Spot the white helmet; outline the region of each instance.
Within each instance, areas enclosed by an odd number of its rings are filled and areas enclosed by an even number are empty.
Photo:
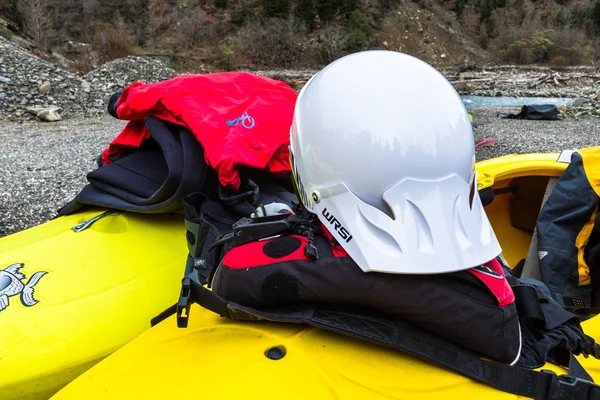
[[[415,274],[441,273],[469,269],[489,261],[501,253],[501,249],[481,203],[476,189],[474,136],[467,111],[455,89],[437,70],[419,59],[397,52],[376,50],[355,53],[338,59],[313,76],[301,91],[297,100],[291,130],[290,155],[297,186],[303,203],[308,210],[317,214],[320,220],[363,271]]]

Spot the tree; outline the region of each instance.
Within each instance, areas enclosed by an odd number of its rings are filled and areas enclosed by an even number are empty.
[[[348,27],[350,31],[349,50],[356,51],[364,50],[368,47],[371,30],[365,15],[361,10],[357,9],[350,14],[348,21]]]
[[[466,0],[455,0],[454,4],[453,9],[456,13],[459,18],[462,14],[466,5]]]
[[[360,1],[358,0],[343,0],[339,6],[339,10],[341,15],[344,19],[349,19],[354,11],[360,9]]]
[[[18,3],[18,11],[22,18],[22,22],[26,33],[30,35],[37,44],[45,44],[45,33],[50,24],[50,19],[48,13],[48,5],[47,0],[20,0]]]
[[[291,5],[290,0],[263,0],[261,2],[264,12],[264,16],[267,18],[279,18],[286,19],[289,15]]]
[[[394,8],[398,6],[400,2],[399,0],[379,0],[380,10],[381,8],[382,13],[385,13]]]
[[[321,31],[320,36],[322,40],[320,48],[320,53],[322,64],[328,64],[345,55],[348,44],[350,39],[350,35],[347,28],[339,23],[333,22],[325,26]]]
[[[596,0],[596,1],[592,7],[589,16],[593,24],[596,31],[596,32],[600,32],[600,0]]]
[[[17,23],[20,19],[20,17],[17,6],[17,0],[2,0],[0,3],[0,15],[4,15],[13,21],[13,23]]]
[[[316,0],[316,9],[318,14],[321,21],[326,22],[332,21],[336,16],[340,7],[344,0]]]
[[[311,30],[315,28],[316,11],[313,0],[298,0],[294,11],[294,15],[307,26]]]

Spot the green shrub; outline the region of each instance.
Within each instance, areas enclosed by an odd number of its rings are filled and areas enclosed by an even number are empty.
[[[453,8],[453,12],[454,10],[456,12],[458,17],[460,17],[462,14],[466,5],[466,0],[455,0]]]
[[[550,64],[555,67],[564,67],[569,65],[570,63],[569,59],[567,57],[563,56],[555,56],[550,60]]]
[[[15,23],[20,22],[20,16],[18,8],[18,0],[0,0],[0,15],[4,15]]]
[[[536,32],[532,38],[525,38],[519,39],[509,45],[504,54],[505,59],[509,61],[521,64],[529,64],[548,60],[550,52],[554,44],[547,36],[553,32],[550,30]]]
[[[334,20],[334,19],[338,13],[340,7],[344,0],[316,0],[316,10],[318,14],[320,20],[324,22],[328,22]]]
[[[7,27],[1,24],[0,25],[0,36],[1,36],[9,40],[12,38],[13,34]]]
[[[231,12],[231,22],[235,25],[240,27],[250,20],[254,18],[259,18],[262,16],[259,4],[252,0],[241,0]]]
[[[400,4],[400,0],[379,0],[379,6],[383,14],[393,9],[399,5]]]
[[[313,30],[316,26],[315,20],[316,18],[316,9],[313,0],[298,0],[294,12],[294,16],[296,17],[306,25],[308,29]]]
[[[266,20],[262,23],[257,20],[250,20],[238,31],[235,40],[236,48],[250,58],[253,63],[260,66],[289,68],[296,67],[299,62],[303,60],[302,38],[305,30],[305,26],[292,18],[284,19],[271,18]]]
[[[350,16],[347,25],[350,32],[350,36],[348,44],[348,49],[352,51],[359,51],[368,48],[371,30],[366,17],[361,10],[355,9]]]
[[[96,23],[92,44],[93,49],[99,54],[99,60],[101,64],[115,59],[124,57],[135,54],[133,47],[123,31],[117,30],[111,23]]]
[[[583,28],[590,13],[589,7],[577,5],[572,8],[569,18],[569,21],[572,26],[579,28]]]
[[[291,5],[290,0],[261,0],[261,5],[263,9],[265,19],[266,18],[281,18],[285,19],[289,16],[290,10]]]
[[[230,46],[226,44],[220,44],[214,51],[211,59],[211,63],[216,67],[221,70],[226,71],[231,71],[235,69],[235,53],[234,49]]]
[[[589,14],[589,18],[591,21],[594,27],[596,32],[600,31],[600,0],[596,0],[594,4],[590,7],[591,9]]]
[[[321,42],[319,50],[321,64],[326,65],[347,54],[350,40],[350,33],[347,27],[344,26],[337,22],[332,22],[322,28],[320,34]]]
[[[226,9],[228,5],[228,0],[215,0],[214,2],[214,6],[219,9]]]
[[[499,33],[496,20],[493,16],[486,21],[485,25],[486,33],[488,37],[493,38],[498,37]]]
[[[565,29],[561,30],[557,30],[552,33],[551,39],[554,44],[551,49],[550,58],[563,57],[568,61],[568,65],[578,65],[590,63],[594,56],[594,52],[589,44],[589,40],[583,32],[570,29]],[[558,62],[562,62],[559,58]]]

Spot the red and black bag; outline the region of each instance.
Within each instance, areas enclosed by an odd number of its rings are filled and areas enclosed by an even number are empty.
[[[518,358],[520,347],[520,327],[512,290],[505,278],[500,264],[495,260],[482,267],[455,273],[432,275],[398,275],[370,272],[365,274],[339,245],[333,244],[327,231],[322,227],[321,234],[316,239],[318,259],[307,257],[304,250],[309,244],[309,237],[296,234],[287,235],[237,246],[226,252],[212,280],[212,289],[215,294],[234,302],[257,309],[308,304],[341,305],[373,311],[408,322],[499,362],[512,363]]]

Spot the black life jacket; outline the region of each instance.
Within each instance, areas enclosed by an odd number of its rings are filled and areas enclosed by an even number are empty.
[[[308,324],[408,352],[506,392],[534,398],[595,398],[600,395],[600,389],[572,355],[600,356],[600,349],[593,339],[582,332],[578,316],[565,310],[553,300],[543,282],[518,278],[496,260],[473,270],[447,274],[416,276],[364,273],[332,238],[314,217],[309,218],[299,204],[294,210],[296,214],[272,215],[268,217],[231,219],[220,205],[194,195],[184,198],[190,255],[178,303],[151,322],[155,324],[176,312],[179,327],[186,327],[191,303],[195,302],[224,317],[239,320],[260,320]],[[552,372],[532,370],[549,362],[569,368],[569,375],[558,376]],[[511,366],[519,352],[521,357]]]
[[[539,268],[542,281],[547,285],[554,299],[565,308],[580,313],[587,313],[588,309],[597,310],[600,305],[600,216],[598,212],[600,205],[600,146],[573,151],[570,163],[556,184],[542,208],[537,219],[537,229]]]
[[[399,275],[379,273],[364,273],[339,245],[333,243],[325,228],[321,226],[315,240],[318,258],[307,256],[303,250],[309,246],[309,237],[293,233],[236,246],[226,252],[210,283],[214,293],[230,301],[257,309],[288,306],[293,307],[309,304],[330,305],[344,305],[354,310],[358,307],[376,311],[405,321],[446,338],[459,345],[468,348],[497,361],[511,363],[518,357],[520,348],[520,328],[513,294],[503,275],[502,266],[495,260],[477,269],[449,274],[427,275]],[[473,327],[472,321],[479,321]]]

